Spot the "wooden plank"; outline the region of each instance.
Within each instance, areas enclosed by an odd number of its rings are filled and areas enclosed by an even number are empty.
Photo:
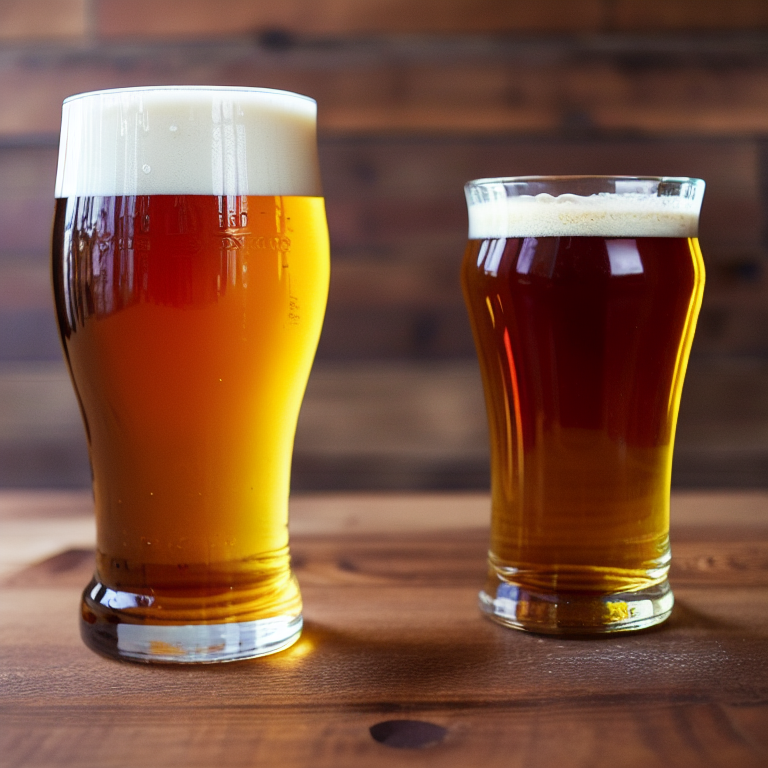
[[[484,496],[297,497],[293,516],[311,525],[292,540],[305,602],[306,629],[299,643],[288,651],[255,661],[212,667],[178,669],[118,664],[95,656],[80,643],[75,622],[80,580],[88,579],[87,557],[75,550],[54,557],[0,586],[0,639],[4,674],[0,682],[0,749],[7,767],[191,765],[275,763],[287,766],[429,765],[454,766],[607,766],[620,768],[709,765],[738,768],[763,766],[768,744],[768,680],[762,672],[768,645],[768,495],[764,494],[675,494],[675,610],[669,623],[655,631],[606,639],[544,638],[503,629],[480,618],[474,601],[484,570],[486,532],[471,525],[483,515]],[[57,524],[84,519],[86,496],[0,494],[0,535],[8,523],[34,526],[45,521],[48,507]],[[445,738],[422,750],[392,749],[373,740],[368,729],[377,723],[406,717],[444,727]],[[607,734],[620,734],[619,750]]]
[[[755,290],[736,293],[749,293],[748,302],[739,306],[734,298],[709,297],[703,305],[697,330],[696,355],[730,355],[746,357],[764,357],[768,343],[768,335],[765,330],[768,325],[768,309],[765,305],[767,290],[763,283]]]
[[[756,30],[768,26],[768,7],[763,0],[615,0],[605,6],[610,28],[638,32],[678,30],[715,30],[733,29]]]
[[[476,582],[479,588],[485,570],[483,564],[487,553],[490,504],[485,498],[483,524],[472,528],[460,527],[455,519],[428,532],[406,523],[398,529],[391,523],[385,531],[371,534],[361,529],[352,534],[345,530],[332,536],[318,534],[309,539],[305,533],[293,533],[292,538],[293,566],[302,586],[376,587],[423,586],[428,580],[430,587],[458,587]],[[742,528],[737,532],[723,518],[705,533],[696,527],[682,527],[681,535],[672,534],[673,559],[670,577],[673,587],[768,588],[768,532],[765,527]],[[89,582],[94,570],[94,549],[83,545],[60,550],[32,565],[5,574],[0,583],[3,588],[82,588]],[[32,542],[16,533],[15,538],[26,545],[26,557],[30,558]],[[436,560],[452,564],[450,568],[438,573],[435,567]],[[389,510],[396,505],[385,501],[381,505]],[[48,541],[62,532],[50,531]],[[451,507],[441,499],[435,504]]]
[[[53,194],[57,159],[57,143],[52,138],[46,145],[38,146],[24,143],[20,144],[0,145],[0,200],[3,204],[11,200],[39,200],[50,201]]]
[[[304,537],[392,533],[424,533],[488,527],[490,500],[487,492],[461,493],[368,493],[291,494],[291,532]],[[671,495],[673,532],[690,539],[688,530],[697,530],[700,539],[720,538],[723,526],[730,527],[734,536],[742,529],[757,531],[762,538],[768,529],[768,491],[684,491],[676,490]],[[92,519],[93,500],[90,489],[70,491],[0,489],[0,525],[5,533],[15,524],[19,536],[35,540],[47,525],[72,524],[72,529],[62,527],[54,537],[59,537],[60,549],[83,545],[81,524]],[[4,538],[0,541],[3,551],[13,551]],[[37,559],[30,557],[20,562],[30,566]]]
[[[166,0],[159,2],[141,0],[128,7],[118,0],[99,0],[94,7],[98,33],[107,37],[136,36],[199,37],[277,29],[296,35],[315,35],[332,36],[413,33],[446,34],[472,34],[593,32],[610,30],[639,31],[758,29],[768,27],[768,13],[762,0],[653,0],[649,3],[638,0],[618,0],[608,3],[595,0],[426,0],[415,4],[396,0],[289,0],[272,6],[239,0],[228,3],[227,14],[221,14],[212,0]]]
[[[341,541],[337,546],[344,550],[351,537],[362,537],[376,546],[382,534],[418,536],[435,535],[452,537],[456,530],[482,531],[481,538],[486,536],[490,517],[490,499],[487,492],[463,493],[368,493],[291,494],[291,536],[312,540],[317,547],[321,537],[326,542]],[[78,551],[92,547],[94,537],[93,504],[91,491],[40,491],[0,489],[0,524],[3,534],[0,544],[0,563],[7,572],[31,568],[64,550]],[[749,530],[755,541],[762,542],[768,533],[768,491],[678,491],[672,492],[671,505],[672,534],[675,541],[688,543],[739,542],[745,538],[740,531]],[[726,566],[737,571],[748,569],[729,564],[726,557]],[[89,571],[80,569],[80,561],[74,561],[80,575]],[[66,568],[54,570],[53,575],[57,579]],[[39,542],[44,539],[49,543],[41,547]]]
[[[50,270],[36,264],[30,265],[21,258],[9,259],[4,263],[0,260],[0,315],[15,311],[22,313],[29,310],[43,310],[50,314],[51,303]],[[4,232],[0,219],[0,233]]]
[[[299,422],[293,464],[294,490],[390,490],[487,489],[489,473],[485,412],[477,365],[472,356],[459,360],[355,360],[348,358],[334,362],[319,360],[312,373]],[[697,353],[686,377],[677,436],[673,480],[684,487],[765,487],[768,476],[768,367],[762,359],[709,358]],[[62,363],[55,366],[6,367],[0,381],[0,477],[6,486],[86,487],[90,481],[84,434],[74,396]]]
[[[768,681],[756,672],[768,648],[768,595],[763,587],[719,585],[702,576],[677,587],[678,609],[664,630],[644,635],[625,635],[607,643],[603,638],[573,641],[522,634],[500,628],[480,618],[475,599],[485,571],[482,540],[458,532],[442,546],[435,539],[388,539],[360,550],[350,538],[323,552],[322,542],[295,539],[295,555],[312,563],[297,568],[304,595],[307,629],[300,644],[291,651],[254,662],[203,671],[137,667],[104,662],[81,645],[75,624],[80,589],[60,586],[4,587],[0,596],[4,615],[3,640],[6,673],[16,684],[0,688],[0,705],[6,713],[13,702],[29,710],[70,707],[87,710],[109,705],[119,689],[121,710],[161,706],[169,709],[215,707],[217,698],[229,708],[265,709],[327,706],[344,709],[379,709],[387,706],[444,707],[550,706],[556,703],[567,710],[586,703],[601,708],[638,702],[703,701],[731,704],[764,704]],[[198,676],[205,673],[211,689],[204,694],[200,689]],[[716,557],[719,545],[710,541],[708,553]],[[331,678],[334,684],[318,685],[319,680]],[[38,622],[41,613],[47,616],[47,625]],[[361,571],[353,568],[362,562],[369,567]],[[600,686],[594,682],[610,671]]]
[[[464,34],[524,32],[581,32],[599,30],[604,12],[600,0],[428,0],[416,3],[399,0],[285,0],[276,4],[255,3],[244,0],[230,0],[225,14],[212,0],[137,0],[129,6],[117,0],[96,0],[95,11],[98,33],[105,37],[146,36],[181,37],[208,37],[214,35],[248,34],[264,30],[280,30],[292,35],[309,36],[333,36],[416,33],[443,34]]]
[[[687,376],[681,407],[681,422],[676,439],[678,446],[707,444],[711,447],[718,445],[725,449],[735,443],[734,436],[738,435],[743,446],[754,446],[763,441],[765,433],[761,423],[768,418],[768,360],[754,358],[730,359],[727,364],[703,357],[691,362]],[[690,418],[695,413],[697,418]]]
[[[519,41],[499,39],[481,42],[457,37],[427,45],[419,37],[392,40],[350,41],[327,47],[301,42],[279,51],[242,38],[199,45],[132,43],[92,46],[87,51],[56,47],[32,51],[12,50],[0,59],[0,97],[8,107],[0,116],[0,137],[59,132],[61,100],[74,93],[101,88],[174,83],[203,84],[258,85],[303,92],[319,100],[321,129],[337,133],[405,132],[428,133],[481,133],[602,135],[606,133],[662,135],[747,136],[768,132],[768,114],[761,106],[768,98],[768,61],[760,41],[723,38],[702,47],[675,38],[615,43],[598,39],[573,40],[566,43],[550,40]]]
[[[363,763],[374,768],[409,766],[475,768],[482,766],[512,768],[548,768],[553,765],[569,768],[663,768],[673,763],[676,768],[700,768],[702,761],[724,768],[762,768],[765,718],[763,707],[726,705],[661,703],[652,709],[642,705],[628,712],[584,705],[577,711],[561,711],[526,705],[470,711],[451,709],[402,707],[388,713],[335,709],[298,711],[234,708],[197,711],[189,708],[177,713],[173,723],[164,721],[162,707],[147,708],[144,713],[123,710],[117,720],[95,711],[53,709],[46,711],[3,713],[10,745],[6,752],[8,768],[33,765],[48,768],[70,765],[80,768],[117,768],[137,765],[168,766],[180,765],[205,768],[225,759],[227,765],[248,767],[278,760],[281,766],[356,767]],[[375,723],[405,716],[445,726],[449,732],[443,744],[423,750],[392,749],[371,740],[368,729]],[[621,733],[621,748],[606,756],[606,733]],[[686,728],[685,736],[674,730]]]
[[[5,489],[0,489],[0,525],[12,520],[20,520],[28,523],[33,520],[54,520],[64,518],[77,518],[90,516],[92,509],[92,497],[89,491],[36,491]]]
[[[0,4],[0,41],[13,42],[37,42],[43,40],[83,39],[87,31],[87,19],[88,3],[84,0],[3,0]]]

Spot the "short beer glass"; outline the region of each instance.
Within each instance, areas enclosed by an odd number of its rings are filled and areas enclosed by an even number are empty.
[[[492,518],[488,581],[480,596],[481,610],[502,625],[544,633],[602,633],[639,629],[663,622],[671,612],[674,599],[667,580],[670,559],[669,510],[673,444],[681,391],[704,286],[704,268],[697,240],[698,220],[705,182],[687,178],[530,177],[477,180],[465,185],[469,214],[469,241],[463,264],[462,280],[483,378],[491,445]]]
[[[302,96],[267,89],[164,87],[95,92],[73,96],[64,102],[53,240],[53,283],[61,339],[85,426],[92,469],[97,528],[96,571],[81,600],[81,633],[88,646],[107,655],[142,661],[209,662],[248,658],[277,651],[296,641],[302,628],[302,599],[290,565],[287,519],[292,446],[299,410],[321,330],[329,281],[329,246],[317,158],[315,101]]]

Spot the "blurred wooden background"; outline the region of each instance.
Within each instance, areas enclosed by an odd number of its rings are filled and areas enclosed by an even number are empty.
[[[333,250],[333,277],[326,325],[297,436],[293,486],[298,489],[486,488],[488,481],[485,415],[473,348],[457,279],[467,226],[461,185],[471,178],[492,175],[601,173],[695,175],[708,181],[701,235],[709,279],[682,404],[674,477],[677,486],[768,486],[768,230],[764,216],[768,197],[768,2],[764,0],[279,0],[0,0],[0,486],[78,487],[90,482],[82,429],[61,359],[51,306],[47,260],[61,100],[70,94],[92,89],[151,84],[264,85],[306,93],[319,101],[320,148]]]

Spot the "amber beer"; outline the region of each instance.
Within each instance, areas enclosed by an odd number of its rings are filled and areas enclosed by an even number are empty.
[[[484,384],[491,442],[492,524],[488,582],[480,597],[481,609],[501,624],[543,632],[605,632],[641,628],[665,620],[674,602],[667,580],[669,565],[669,499],[674,435],[682,385],[704,284],[704,270],[696,236],[703,181],[684,179],[509,179],[474,182],[467,186],[471,235],[464,259],[462,278]]]
[[[218,661],[262,655],[294,643],[301,629],[301,597],[290,563],[287,522],[291,456],[298,414],[320,333],[328,289],[328,238],[315,154],[315,102],[293,94],[253,89],[139,89],[83,95],[65,103],[53,248],[53,279],[61,338],[85,424],[92,470],[97,524],[96,575],[83,594],[81,630],[87,645],[107,654],[145,661]]]

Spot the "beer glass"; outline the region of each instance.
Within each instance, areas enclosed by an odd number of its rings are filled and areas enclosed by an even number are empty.
[[[644,628],[664,621],[672,611],[673,597],[667,579],[670,560],[669,505],[673,443],[682,386],[704,287],[704,269],[696,235],[704,181],[689,178],[527,177],[476,180],[465,185],[469,216],[469,241],[462,266],[462,281],[482,374],[490,432],[492,515],[488,578],[480,597],[481,610],[502,625],[544,633],[603,633]]]
[[[53,281],[60,336],[84,422],[92,471],[97,528],[96,569],[81,601],[81,632],[86,645],[107,655],[148,662],[215,662],[253,657],[280,650],[297,640],[302,626],[300,591],[290,567],[287,521],[291,455],[298,413],[321,330],[329,281],[329,247],[316,150],[316,103],[307,97],[268,89],[166,87],[121,89],[76,95],[64,101],[53,239]]]

